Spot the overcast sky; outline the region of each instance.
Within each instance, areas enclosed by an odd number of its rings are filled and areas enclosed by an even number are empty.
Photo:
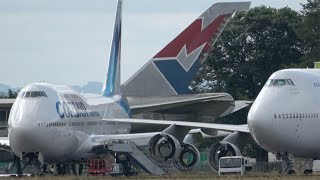
[[[0,0],[0,83],[8,84],[14,87],[27,85],[29,83],[43,81],[52,83],[72,85],[80,85],[85,84],[89,81],[103,81],[106,73],[113,28],[116,5],[116,0],[19,0]],[[126,80],[146,62],[152,57],[209,7],[217,0],[124,0],[123,25],[122,58],[122,83]],[[251,7],[264,5],[278,8],[288,6],[296,10],[302,9],[300,3],[305,3],[307,0],[252,0]]]

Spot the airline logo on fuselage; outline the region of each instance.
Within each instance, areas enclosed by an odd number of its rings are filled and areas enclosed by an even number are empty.
[[[81,102],[74,102],[70,101],[64,102],[58,102],[60,101],[56,102],[56,109],[57,113],[61,119],[64,118],[73,118],[92,117],[100,117],[100,113],[96,111],[90,111],[86,109],[85,105]]]

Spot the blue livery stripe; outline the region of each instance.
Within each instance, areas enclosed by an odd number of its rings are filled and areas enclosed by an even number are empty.
[[[104,96],[111,96],[119,92],[115,92],[116,88],[121,88],[119,87],[115,87],[121,84],[115,81],[120,81],[120,77],[117,78],[120,72],[120,66],[121,46],[121,23],[122,25],[121,18],[121,10],[122,2],[123,1],[119,0],[117,9],[117,13],[115,23],[114,29],[113,38],[110,55],[109,65],[107,74],[107,78],[102,92]]]
[[[176,59],[171,59],[173,60],[164,60],[154,61],[155,64],[162,74],[174,89],[178,94],[189,94],[193,93],[189,88],[189,86],[195,75],[198,71],[201,66],[200,60],[196,60],[196,61],[189,70],[190,71],[185,71],[184,69]]]

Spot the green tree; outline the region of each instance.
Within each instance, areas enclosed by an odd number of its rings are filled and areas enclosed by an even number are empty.
[[[302,58],[307,51],[300,37],[297,33],[297,29],[303,18],[301,14],[289,8],[275,9],[262,6],[250,10],[246,13],[238,13],[232,21],[228,25],[214,47],[214,51],[208,56],[203,67],[191,85],[195,91],[202,92],[228,92],[236,99],[241,99],[254,100],[269,77],[275,71],[292,66],[296,64],[301,64]],[[230,115],[224,118],[219,119],[218,122],[237,124],[245,124],[247,120],[248,107],[247,109]],[[253,140],[245,148],[244,154],[256,157],[258,161],[267,159],[267,152],[258,147]]]
[[[258,7],[248,11],[247,14],[243,13],[238,14],[226,28],[220,38],[215,45],[213,53],[208,56],[202,69],[193,82],[193,86],[196,91],[215,92],[223,91],[231,94],[235,99],[242,98],[254,100],[257,95],[270,75],[277,70],[288,67],[292,64],[300,63],[300,59],[304,53],[304,48],[295,30],[302,17],[296,12],[288,8],[276,9],[264,7]]]
[[[303,18],[299,25],[299,26],[298,30],[297,30],[300,37],[303,41],[306,50],[306,54],[302,59],[302,63],[298,66],[307,67],[311,67],[313,66],[313,62],[317,62],[320,61],[320,0],[307,0],[307,3],[303,5],[303,11],[302,9]]]
[[[9,89],[7,94],[8,94],[7,98],[16,98],[18,94],[18,92],[13,91],[10,89]]]

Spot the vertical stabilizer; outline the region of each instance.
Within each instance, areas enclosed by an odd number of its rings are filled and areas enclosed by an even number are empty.
[[[218,38],[226,25],[234,15],[235,11],[247,11],[250,5],[250,2],[221,2],[213,5],[191,24],[180,34],[150,60],[137,72],[128,80],[123,84],[123,94],[127,96],[142,96],[146,97],[151,96],[166,96],[182,94],[188,94],[193,93],[188,87],[201,66],[205,58],[206,54],[213,50],[212,48]]]
[[[107,75],[102,91],[102,95],[105,96],[112,96],[116,94],[120,94],[120,80],[121,80],[120,76],[120,72],[121,48],[121,40],[122,12],[122,0],[118,0],[117,12],[114,27],[113,39],[110,53],[110,57],[108,70]]]

